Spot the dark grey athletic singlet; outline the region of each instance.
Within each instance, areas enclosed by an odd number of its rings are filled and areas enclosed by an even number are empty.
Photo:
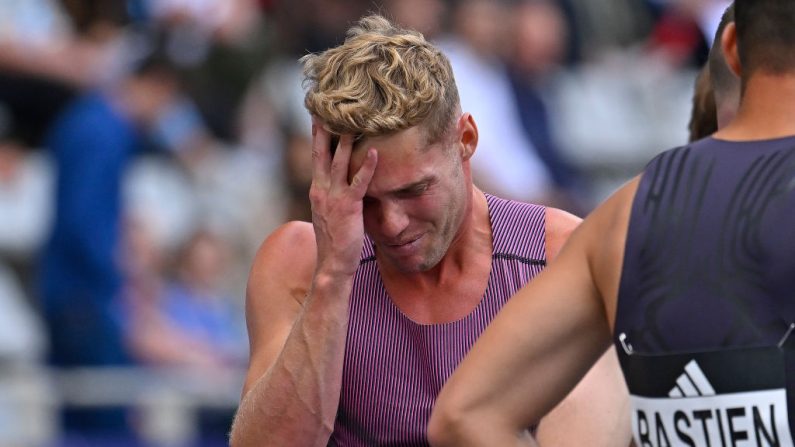
[[[638,446],[681,445],[791,445],[786,419],[792,427],[794,415],[795,366],[788,348],[792,340],[785,337],[795,319],[795,137],[750,142],[729,142],[708,138],[661,154],[645,168],[633,205],[628,230],[616,318],[615,341],[634,402],[633,428]]]

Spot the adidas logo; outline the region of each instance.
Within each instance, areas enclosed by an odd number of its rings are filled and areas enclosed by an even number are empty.
[[[763,389],[754,391],[723,391],[718,394],[694,358],[684,365],[684,370],[677,378],[667,397],[647,397],[635,395],[630,396],[633,404],[632,427],[635,442],[639,447],[710,446],[732,446],[741,444],[750,447],[795,447],[789,429],[786,392],[784,388]],[[725,377],[721,386],[726,387]],[[711,374],[716,372],[708,368]]]
[[[684,373],[677,378],[676,384],[670,391],[668,396],[672,398],[712,396],[717,394],[696,361],[692,360],[684,367]]]

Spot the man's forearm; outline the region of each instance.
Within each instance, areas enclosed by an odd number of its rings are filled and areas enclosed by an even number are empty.
[[[532,447],[539,447],[538,443],[530,434],[528,430],[512,429],[505,425],[483,417],[446,419],[438,418],[434,414],[428,432],[430,444],[435,447],[501,446]]]
[[[246,394],[240,404],[231,435],[231,444],[235,447],[255,446],[312,445],[325,446],[333,427],[339,401],[345,343],[347,331],[349,299],[352,280],[335,281],[316,278],[315,285],[307,298],[302,312],[292,329],[276,362],[255,384]]]

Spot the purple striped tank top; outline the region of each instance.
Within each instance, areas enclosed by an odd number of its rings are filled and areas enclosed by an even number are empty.
[[[426,429],[434,401],[445,382],[485,328],[504,304],[514,293],[542,270],[545,265],[545,207],[506,200],[486,194],[493,235],[492,264],[486,292],[478,306],[466,317],[452,323],[429,325],[415,323],[401,312],[388,295],[381,279],[371,239],[366,239],[360,265],[354,279],[344,363],[340,403],[333,433],[329,442],[329,446],[367,446],[380,445],[427,446]]]

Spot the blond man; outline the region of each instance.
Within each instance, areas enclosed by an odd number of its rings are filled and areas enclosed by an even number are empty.
[[[267,238],[255,259],[248,285],[247,313],[251,345],[251,363],[232,434],[232,446],[427,445],[426,427],[435,398],[449,375],[508,297],[542,270],[580,220],[560,210],[505,200],[486,194],[473,185],[470,163],[479,139],[474,117],[462,111],[448,58],[416,32],[397,28],[380,16],[362,18],[343,45],[303,59],[308,88],[305,104],[313,118],[312,224],[290,221]],[[613,357],[608,355],[576,392],[542,422],[537,435],[555,445],[627,445],[629,427],[624,411],[626,392]]]

